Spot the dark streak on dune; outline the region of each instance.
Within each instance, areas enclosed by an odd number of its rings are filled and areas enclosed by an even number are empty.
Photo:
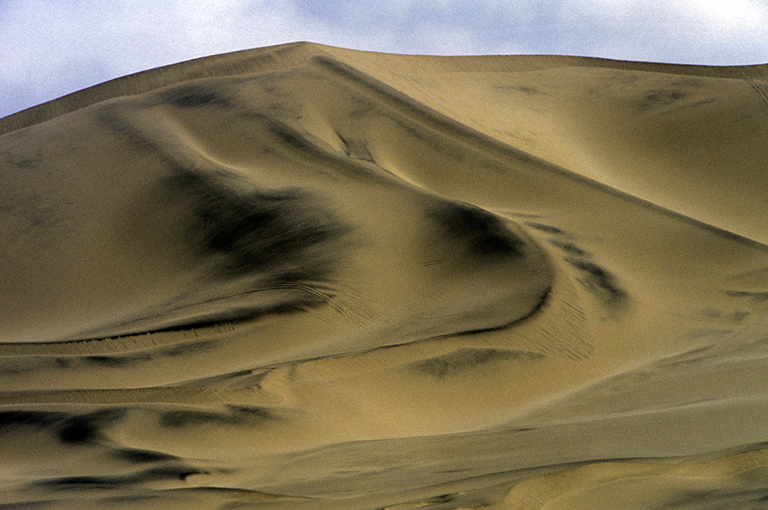
[[[237,372],[221,374],[215,376],[196,379],[187,380],[176,384],[176,386],[193,387],[204,387],[212,385],[227,387],[259,387],[261,382],[268,374],[271,370],[265,370],[260,372],[256,370],[242,370]]]
[[[563,252],[563,260],[579,271],[577,279],[585,289],[600,299],[608,307],[615,309],[628,301],[629,295],[619,284],[613,274],[594,260],[588,251],[576,245],[572,237],[566,232],[559,228],[541,223],[528,221],[525,225],[551,236],[546,241]]]
[[[144,351],[123,355],[105,356],[87,356],[83,358],[83,362],[109,368],[116,368],[125,367],[140,363],[151,361],[157,357],[175,357],[195,354],[196,353],[211,350],[215,347],[215,343],[211,341],[206,342],[186,343],[176,345],[151,351]]]
[[[0,370],[0,375],[7,376],[18,376],[29,373],[33,370],[40,368],[43,364],[34,365],[15,362],[16,363],[3,360],[0,360],[2,364]]]
[[[587,252],[570,241],[550,240],[549,239],[549,243],[563,251],[563,252],[572,256],[584,257],[589,256]]]
[[[298,190],[288,190],[280,192],[240,194],[217,183],[211,178],[189,169],[177,168],[172,176],[163,181],[162,186],[169,203],[185,202],[191,211],[190,223],[184,226],[187,237],[203,258],[217,258],[218,277],[225,278],[247,274],[262,273],[273,274],[276,280],[291,282],[323,279],[332,270],[331,261],[314,253],[325,252],[316,248],[339,240],[349,229],[318,203]]]
[[[531,95],[544,94],[539,88],[529,86],[521,85],[518,86],[495,86],[494,88],[501,90],[508,91],[514,91],[521,92],[527,95]]]
[[[515,318],[511,321],[492,326],[473,328],[461,330],[439,336],[441,338],[460,337],[467,336],[480,335],[486,333],[505,330],[514,326],[527,319],[534,317],[544,306],[548,300],[552,290],[552,286],[550,285],[537,294],[533,300],[535,304],[529,309],[525,315]]]
[[[564,260],[580,271],[581,275],[579,280],[585,288],[603,300],[605,304],[615,308],[625,302],[628,298],[627,293],[618,284],[614,276],[604,268],[592,261],[570,257],[566,257]]]
[[[55,181],[54,170],[49,167],[39,152],[30,156],[23,153],[16,154],[12,147],[0,152],[2,157],[15,171],[0,173],[5,191],[0,197],[0,242],[13,245],[22,239],[28,241],[34,238],[38,246],[71,231],[76,221],[72,209],[72,199],[68,197],[54,184],[46,182],[50,179]],[[35,183],[31,186],[23,181],[27,178]]]
[[[252,275],[250,287],[232,294],[180,304],[175,300],[168,303],[161,314],[142,316],[135,320],[113,325],[124,329],[130,335],[185,332],[207,328],[230,327],[269,316],[284,315],[303,312],[326,303],[329,296],[322,298],[317,293],[310,297],[312,285],[297,285],[289,280],[274,279],[257,282],[258,275]],[[125,355],[126,361],[133,363],[151,360],[153,356],[164,357],[190,356],[217,348],[217,341],[184,342],[152,351]],[[250,295],[255,295],[267,291],[282,291],[281,295],[277,298],[277,302],[264,305],[240,306],[235,302],[226,305],[224,310],[205,311],[206,306],[215,305]],[[105,335],[88,335],[87,338],[97,341]],[[147,326],[147,320],[159,321]]]
[[[170,466],[159,468],[155,468],[133,474],[120,476],[81,476],[57,478],[38,482],[35,486],[52,490],[103,489],[111,489],[161,481],[183,481],[188,477],[195,474],[206,474],[206,472],[181,466]]]
[[[49,430],[55,433],[61,443],[72,445],[80,445],[92,443],[98,438],[101,430],[123,419],[127,413],[127,409],[117,408],[107,408],[87,414],[79,415],[72,415],[64,412],[44,411],[12,411],[0,412],[0,428],[24,428],[28,427]]]
[[[203,297],[200,303],[168,302],[165,308],[176,313],[180,318],[163,320],[154,325],[132,326],[136,321],[127,321],[118,327],[120,332],[161,331],[233,321],[250,320],[267,315],[294,313],[326,304],[331,295],[313,291],[315,285],[330,280],[349,249],[348,236],[352,229],[335,215],[328,204],[297,186],[279,190],[253,190],[253,186],[212,163],[191,165],[182,155],[132,124],[117,108],[105,108],[98,116],[99,121],[138,151],[145,152],[159,159],[164,170],[147,195],[150,213],[160,218],[171,212],[180,216],[179,230],[196,264],[206,267],[207,278],[211,281],[225,282],[239,280],[241,284],[237,293],[282,292],[282,296],[265,304],[230,307],[213,313],[187,312],[190,308],[233,296]],[[266,115],[236,108],[237,113],[271,132],[285,143],[328,164],[338,165],[343,160],[318,147],[301,133]],[[158,95],[177,107],[196,108],[204,106],[233,107],[232,103],[209,85],[194,84],[178,86],[164,91]],[[344,168],[360,172],[360,165],[346,162]],[[84,337],[103,336],[103,333],[85,333]]]
[[[182,410],[166,411],[160,414],[160,425],[166,428],[180,428],[203,425],[248,426],[254,426],[279,419],[277,415],[263,408],[254,407],[234,406],[228,406],[229,413],[221,413],[205,411]]]
[[[24,427],[47,428],[52,426],[62,421],[66,418],[67,414],[61,412],[39,411],[20,411],[6,411],[0,412],[0,429],[16,427]]]
[[[375,163],[373,157],[368,149],[366,140],[348,139],[338,132],[336,134],[342,142],[344,144],[345,154],[353,158],[372,163]]]
[[[269,122],[269,132],[292,148],[312,156],[319,157],[327,156],[315,144],[310,141],[298,131],[278,122]]]
[[[145,135],[135,128],[124,118],[120,107],[111,105],[106,105],[97,111],[96,116],[96,121],[102,126],[116,135],[133,150],[140,154],[153,154],[166,164],[171,163],[161,149],[158,141],[152,139]]]
[[[72,365],[72,360],[71,358],[63,357],[56,357],[52,360],[53,362],[57,368],[70,368]]]
[[[164,91],[159,94],[160,103],[169,105],[180,108],[193,108],[211,106],[222,108],[232,108],[236,105],[231,99],[224,96],[210,87],[206,87],[199,84],[184,84]]]
[[[147,363],[162,357],[174,358],[184,356],[189,356],[210,351],[216,348],[216,341],[199,341],[182,343],[166,347],[149,350],[133,352],[129,354],[75,356],[63,357],[56,357],[46,360],[41,357],[36,358],[34,366],[26,368],[16,365],[15,372],[24,373],[36,369],[47,367],[58,369],[79,369],[91,367],[126,369],[142,363]],[[187,330],[191,325],[177,328],[167,328],[159,331]],[[7,368],[0,373],[9,374],[13,371]],[[219,325],[220,321],[216,321],[211,323]]]
[[[151,356],[144,354],[137,354],[139,353],[129,356],[87,356],[82,358],[84,362],[95,365],[111,368],[126,367],[138,362],[151,360]]]
[[[542,354],[526,351],[491,349],[461,349],[453,353],[438,357],[425,360],[412,365],[412,369],[424,374],[440,378],[455,375],[459,375],[463,372],[488,364],[507,361],[524,362],[537,361],[546,357]]]
[[[442,504],[449,503],[455,500],[455,494],[443,494],[430,499],[427,503],[433,505],[437,505]]]
[[[123,419],[127,413],[127,409],[115,408],[111,408],[98,411],[84,415],[79,415],[68,418],[63,422],[58,434],[60,441],[67,444],[86,444],[94,441],[99,435],[100,430],[114,423]]]
[[[177,459],[177,457],[170,455],[158,452],[146,450],[131,449],[125,448],[127,449],[118,449],[113,451],[112,454],[115,458],[133,463],[142,464],[146,463],[172,461]]]
[[[255,114],[250,116],[255,118],[265,125],[268,132],[275,137],[279,145],[284,145],[292,152],[299,150],[305,159],[304,163],[312,166],[313,171],[321,172],[328,178],[337,180],[342,176],[356,178],[363,178],[379,185],[391,186],[392,182],[386,170],[360,157],[349,158],[319,143],[308,134],[292,127],[285,123],[266,117],[261,114]]]
[[[560,229],[556,227],[536,222],[526,222],[525,224],[530,227],[542,232],[547,233],[561,235],[565,233]]]
[[[730,297],[741,298],[748,298],[753,301],[759,303],[763,302],[768,301],[768,292],[736,291],[731,290],[726,292],[726,295]]]
[[[428,212],[428,216],[439,226],[443,233],[450,241],[451,246],[458,250],[464,249],[469,256],[488,261],[497,260],[501,258],[514,258],[524,256],[524,241],[507,228],[499,218],[479,208],[464,204],[456,204],[444,203]]]
[[[660,107],[669,106],[686,97],[688,93],[682,90],[672,89],[659,89],[648,91],[642,101],[638,102],[637,109],[643,113]]]
[[[174,345],[159,349],[158,353],[163,356],[173,357],[182,356],[186,356],[210,351],[216,348],[216,341],[197,341],[195,342],[188,342]]]

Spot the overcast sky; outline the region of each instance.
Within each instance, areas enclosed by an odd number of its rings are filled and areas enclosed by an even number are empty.
[[[449,55],[486,54],[564,54],[679,63],[722,65],[768,63],[768,0],[191,0],[0,0],[0,117],[115,77],[193,58],[237,50],[298,41],[308,41],[363,50]]]

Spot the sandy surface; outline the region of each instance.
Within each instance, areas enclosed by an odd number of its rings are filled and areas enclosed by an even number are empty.
[[[768,66],[711,68],[544,56],[432,57],[375,54],[302,43],[215,56],[117,79],[0,120],[0,508],[435,510],[489,508],[494,510],[669,509],[759,509],[768,507],[768,224],[764,211],[768,189]]]

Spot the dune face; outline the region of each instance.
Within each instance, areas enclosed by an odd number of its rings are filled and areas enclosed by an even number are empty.
[[[565,57],[434,57],[382,55],[307,44],[293,44],[201,59],[114,80],[0,120],[0,506],[11,508],[274,509],[627,509],[765,508],[768,497],[768,320],[768,226],[762,208],[768,192],[768,67],[716,68],[636,63]]]

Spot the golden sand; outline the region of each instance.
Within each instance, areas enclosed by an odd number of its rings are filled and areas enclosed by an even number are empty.
[[[766,508],[768,495],[768,226],[763,209],[768,190],[768,66],[700,67],[547,56],[443,57],[387,55],[300,43],[209,57],[112,80],[0,120],[0,507],[18,508],[435,510],[488,508],[498,510]]]

